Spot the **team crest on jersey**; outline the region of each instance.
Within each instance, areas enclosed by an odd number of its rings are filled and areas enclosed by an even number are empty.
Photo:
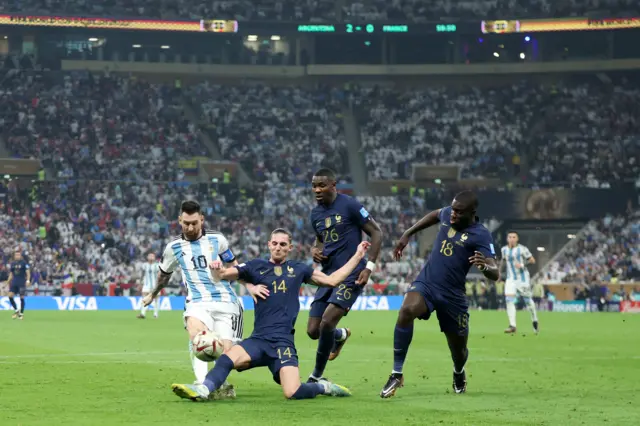
[[[281,276],[283,271],[282,270],[281,266],[275,266],[274,268],[274,272],[276,276]]]
[[[464,242],[468,239],[468,235],[465,233],[463,233],[460,238],[461,241]]]
[[[340,215],[336,215],[335,217],[336,221],[336,223],[339,223],[337,224],[341,223],[341,217]]]
[[[295,272],[293,267],[287,266],[287,269],[288,277],[295,277]]]
[[[330,227],[332,223],[331,218],[332,217],[327,217],[325,220],[325,227],[328,228]]]
[[[456,233],[456,231],[452,228],[450,228],[447,234],[448,237],[451,238],[455,237]]]

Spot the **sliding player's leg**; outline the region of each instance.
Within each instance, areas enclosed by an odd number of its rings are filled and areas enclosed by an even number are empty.
[[[211,399],[212,395],[225,383],[228,376],[233,369],[244,370],[251,367],[251,358],[247,351],[240,345],[235,345],[229,351],[225,353],[217,360],[213,369],[207,373],[203,383],[185,384],[172,384],[172,390],[177,396],[194,401],[203,401]]]

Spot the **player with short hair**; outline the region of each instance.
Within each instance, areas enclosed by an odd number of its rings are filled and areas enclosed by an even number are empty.
[[[535,259],[528,248],[526,246],[519,244],[519,237],[518,233],[514,231],[510,231],[507,236],[507,245],[501,248],[501,253],[502,257],[500,266],[500,270],[506,265],[507,277],[505,283],[505,300],[507,313],[509,321],[509,326],[504,332],[510,334],[516,332],[516,309],[515,302],[517,294],[523,298],[525,303],[531,314],[533,328],[536,335],[539,331],[539,327],[535,303],[532,299],[532,289],[530,279],[530,275],[526,265],[529,264],[535,264]]]
[[[16,251],[14,254],[14,260],[10,265],[10,270],[8,278],[9,287],[9,291],[8,295],[10,303],[14,310],[13,319],[19,318],[21,321],[24,317],[26,288],[30,286],[31,274],[30,265],[24,260],[20,251]],[[14,298],[17,293],[20,298],[20,309],[18,309]]]
[[[400,310],[394,332],[394,359],[392,373],[379,395],[383,398],[391,398],[404,383],[403,367],[413,335],[413,324],[415,319],[428,320],[435,310],[442,331],[445,335],[453,361],[453,389],[455,393],[465,393],[467,385],[465,367],[468,357],[467,343],[469,328],[468,304],[465,285],[466,276],[473,264],[489,279],[496,281],[499,277],[499,271],[494,258],[495,252],[490,232],[480,223],[476,214],[478,203],[477,195],[470,191],[463,191],[456,195],[451,205],[429,213],[416,223],[402,235],[394,250],[394,259],[399,260],[411,236],[424,229],[440,223],[438,234],[428,261],[408,290]]]
[[[367,283],[380,253],[382,242],[382,232],[379,226],[362,205],[353,198],[337,192],[335,172],[325,168],[317,171],[312,178],[312,187],[318,205],[312,209],[310,218],[316,237],[312,253],[314,261],[321,264],[323,273],[329,274],[343,267],[355,253],[362,239],[362,232],[366,233],[371,238],[371,248],[368,262],[362,260],[355,270],[336,288],[321,288],[316,292],[314,300],[311,306],[307,328],[307,333],[312,340],[319,339],[315,367],[309,378],[310,383],[321,380],[328,360],[336,359],[352,332],[347,328],[336,328],[342,317],[346,316]]]
[[[257,284],[249,290],[256,301],[254,327],[252,335],[225,352],[216,362],[215,366],[208,374],[203,383],[198,385],[180,384],[171,385],[174,393],[182,398],[200,401],[209,399],[210,393],[214,391],[225,381],[231,370],[242,371],[257,367],[268,367],[272,374],[275,382],[281,385],[285,397],[289,399],[305,399],[314,398],[318,395],[351,396],[350,390],[322,379],[319,383],[307,383],[301,384],[298,365],[298,358],[294,342],[295,324],[300,309],[299,292],[302,284],[307,283],[324,287],[335,287],[344,281],[364,257],[369,246],[368,242],[361,242],[356,252],[345,265],[328,276],[304,263],[286,259],[293,247],[291,233],[280,228],[273,231],[268,242],[268,247],[271,255],[269,260],[255,259],[234,267],[226,268],[218,261],[211,264],[215,276],[221,280],[234,280],[238,279]]]
[[[143,264],[141,272],[142,272],[142,284],[141,293],[143,298],[152,292],[156,285],[157,278],[159,271],[159,266],[156,260],[156,255],[153,253],[149,253],[147,257],[147,262]],[[137,318],[144,319],[148,306],[141,302],[141,310]],[[158,318],[159,308],[159,299],[155,299],[154,310],[154,318]]]
[[[204,230],[204,218],[199,204],[195,201],[183,201],[179,221],[182,228],[182,235],[167,244],[161,260],[156,286],[151,293],[144,297],[143,304],[148,306],[169,282],[171,274],[180,267],[188,294],[183,318],[190,342],[189,346],[196,383],[202,383],[208,371],[208,364],[194,356],[191,342],[198,333],[205,330],[211,331],[221,337],[225,349],[229,349],[236,342],[242,338],[243,330],[243,310],[238,297],[227,280],[215,280],[208,265],[219,259],[228,264],[237,265],[236,259],[230,248],[227,240],[221,233]],[[235,397],[233,386],[226,383],[217,396]]]

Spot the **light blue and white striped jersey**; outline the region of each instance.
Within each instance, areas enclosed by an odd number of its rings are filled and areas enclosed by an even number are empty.
[[[511,280],[523,282],[530,282],[530,275],[526,265],[527,265],[527,260],[533,256],[527,247],[519,244],[511,249],[508,245],[501,248],[502,258],[505,260],[507,273],[507,280]],[[523,268],[515,268],[517,263],[521,264]]]
[[[190,241],[180,237],[168,243],[164,251],[159,270],[166,274],[173,273],[179,266],[182,272],[183,279],[188,292],[187,301],[198,302],[213,302],[211,301],[238,303],[238,297],[232,288],[229,281],[223,280],[219,282],[215,281],[209,267],[210,262],[219,258],[226,263],[234,261],[235,257],[229,248],[227,239],[220,233],[208,231],[196,241]]]
[[[159,270],[159,266],[157,262],[150,263],[145,261],[142,268],[143,278],[142,280],[144,288],[148,288],[152,289],[155,288],[157,281],[157,277]]]

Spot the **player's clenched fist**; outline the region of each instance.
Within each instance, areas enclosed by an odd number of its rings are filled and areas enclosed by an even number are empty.
[[[371,246],[371,243],[368,241],[362,241],[358,246],[356,254],[361,257],[359,258],[364,258],[368,250]]]
[[[210,263],[210,267],[212,270],[213,271],[219,271],[222,269],[223,265],[221,261],[219,260],[215,260]]]

